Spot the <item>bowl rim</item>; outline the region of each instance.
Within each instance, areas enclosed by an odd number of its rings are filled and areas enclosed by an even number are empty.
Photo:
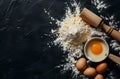
[[[87,40],[84,46],[84,53],[86,58],[93,62],[100,62],[104,60],[108,57],[109,53],[109,46],[106,40],[100,37],[91,37],[91,38]],[[95,39],[98,39],[104,42],[107,47],[107,49],[106,56],[102,58],[104,59],[102,59],[98,61],[96,61],[89,58],[91,57],[88,57],[87,53],[86,55],[86,50],[88,43],[92,41],[93,40]]]

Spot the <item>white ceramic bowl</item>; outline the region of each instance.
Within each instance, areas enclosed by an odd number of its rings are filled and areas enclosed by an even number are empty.
[[[95,62],[100,62],[107,58],[107,57],[109,53],[109,47],[106,41],[103,39],[99,37],[93,37],[90,39],[85,43],[84,50],[85,55],[90,61]],[[102,53],[101,53],[97,55],[93,54],[90,47],[91,47],[91,45],[95,42],[99,42],[102,46]]]

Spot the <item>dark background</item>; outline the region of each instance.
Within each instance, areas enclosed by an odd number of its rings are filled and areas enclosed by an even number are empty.
[[[70,2],[70,0],[0,0],[0,79],[72,79],[71,71],[66,72],[65,74],[61,74],[59,68],[55,68],[56,66],[60,64],[63,57],[62,51],[59,47],[52,45],[50,47],[46,44],[51,42],[56,38],[52,38],[52,36],[49,36],[50,34],[51,29],[54,29],[58,27],[54,23],[51,25],[48,23],[51,21],[50,17],[46,14],[44,13],[44,9],[45,9],[52,14],[50,15],[60,20],[60,18],[64,15],[65,11],[65,6],[64,2]],[[111,7],[101,13],[104,15],[109,14],[107,15],[114,14],[115,16],[117,21],[118,19],[119,21],[120,13],[120,1],[118,0],[104,0],[111,5]],[[110,75],[105,75],[106,77],[109,76],[108,79],[119,79],[120,77],[120,70],[119,66],[116,66],[112,61],[109,65],[110,71],[114,72]],[[96,7],[92,6],[92,5],[90,0],[77,0],[77,2],[81,2],[83,8],[84,6],[95,12],[97,11],[93,10]]]

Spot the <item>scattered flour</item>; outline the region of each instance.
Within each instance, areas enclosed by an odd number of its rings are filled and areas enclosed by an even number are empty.
[[[57,21],[56,23],[59,27],[57,31],[57,38],[54,42],[55,44],[61,46],[64,52],[64,53],[68,52],[67,57],[63,60],[67,63],[61,65],[63,68],[62,72],[69,70],[72,70],[73,74],[73,77],[75,77],[79,74],[81,73],[76,69],[75,64],[77,60],[74,58],[80,58],[82,56],[83,42],[85,42],[88,37],[89,39],[91,32],[91,27],[83,21],[82,20],[79,16],[80,16],[80,5],[78,5],[75,1],[72,5],[73,8],[74,6],[75,10],[73,11],[71,11],[70,7],[67,6],[66,12],[64,17],[61,21]],[[83,74],[79,75],[82,76],[82,75]],[[53,33],[53,30],[52,31]]]
[[[105,3],[105,1],[101,0],[91,0],[91,3],[95,6],[99,13],[108,8],[110,5]]]
[[[64,51],[71,50],[75,50],[71,52],[73,52],[77,49],[81,50],[80,49],[79,46],[83,44],[82,43],[87,39],[87,37],[90,33],[90,26],[88,25],[84,22],[82,20],[79,16],[80,15],[74,15],[69,13],[65,15],[68,15],[64,17],[66,18],[62,20],[64,21],[62,21],[58,23],[57,23],[60,27],[58,30],[58,38],[54,41],[56,45],[57,43],[61,46],[62,46]],[[77,52],[80,53],[80,51]]]
[[[53,34],[57,37],[56,38],[54,41],[54,44],[57,45],[62,48],[64,54],[68,56],[65,56],[65,60],[64,58],[63,60],[65,63],[58,66],[56,67],[62,67],[61,73],[63,73],[69,70],[72,70],[73,78],[79,76],[77,75],[81,75],[78,77],[84,77],[84,75],[77,70],[75,66],[75,64],[77,60],[77,59],[81,57],[83,53],[82,52],[83,48],[83,44],[86,40],[90,38],[93,33],[94,35],[97,31],[96,32],[94,28],[94,32],[93,30],[89,25],[82,20],[83,19],[79,17],[80,15],[80,3],[77,4],[77,2],[73,1],[73,3],[71,3],[71,6],[75,9],[73,10],[66,4],[67,5],[66,10],[64,17],[63,16],[61,20],[60,20],[53,18],[55,17],[51,17],[49,18],[53,21],[56,21],[56,23],[58,27],[57,29],[52,29],[51,32]],[[50,14],[45,8],[44,11],[49,17],[50,15]],[[50,24],[53,24],[51,21]]]

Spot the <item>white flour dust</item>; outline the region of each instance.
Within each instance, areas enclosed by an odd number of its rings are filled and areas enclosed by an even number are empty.
[[[76,69],[75,64],[77,60],[77,59],[74,58],[80,58],[82,55],[83,46],[83,42],[85,42],[87,38],[88,39],[91,35],[91,30],[92,30],[90,26],[83,21],[82,20],[79,16],[80,16],[80,6],[79,2],[78,4],[74,1],[75,2],[71,3],[71,6],[75,8],[75,9],[73,12],[72,10],[68,5],[66,9],[65,15],[62,20],[56,22],[56,23],[59,27],[57,31],[57,39],[53,42],[56,44],[60,46],[64,52],[64,53],[68,52],[67,57],[64,59],[65,63],[65,64],[59,65],[63,67],[62,73],[63,72],[64,72],[68,70],[72,70],[73,74],[73,77],[75,77],[79,74],[81,73]],[[79,75],[82,76],[82,75],[83,74]]]
[[[89,25],[82,21],[83,20],[79,17],[81,9],[80,5],[81,4],[74,1],[72,3],[71,1],[71,6],[76,9],[72,10],[69,6],[67,6],[65,14],[62,18],[61,20],[58,20],[52,17],[51,18],[52,21],[56,21],[56,23],[58,27],[57,29],[53,29],[52,28],[51,33],[56,35],[56,39],[54,40],[54,44],[60,46],[64,52],[62,52],[66,55],[65,53],[67,52],[67,56],[62,60],[65,61],[65,64],[62,64],[56,67],[61,67],[64,68],[60,71],[65,72],[71,69],[73,77],[77,77],[84,78],[86,77],[80,72],[76,69],[75,64],[78,58],[80,58],[82,56],[83,44],[86,40],[87,38],[88,40],[91,36],[96,35],[100,36],[105,39],[109,39],[111,38],[107,36],[103,31],[99,29],[95,29],[89,26]],[[103,11],[109,7],[110,5],[105,3],[104,1],[100,0],[91,0],[91,4],[92,2],[93,6],[95,6],[98,11],[98,13],[102,12]],[[100,15],[102,18],[108,21],[110,26],[114,28],[118,28],[118,23],[120,22],[115,22],[114,17],[113,15],[105,17],[106,16]],[[110,40],[110,46],[114,49],[112,50],[119,51],[120,51],[120,45],[114,40]],[[46,12],[49,16],[51,14],[45,10],[45,14]],[[50,24],[53,24],[51,21]],[[119,30],[120,32],[120,29],[118,29]]]
[[[81,47],[80,47],[84,41],[85,41],[87,37],[90,33],[90,26],[84,22],[83,22],[81,18],[79,17],[80,13],[78,9],[76,9],[74,13],[73,14],[68,6],[68,10],[67,8],[66,13],[64,20],[63,18],[62,21],[57,21],[57,25],[59,26],[57,38],[54,42],[55,44],[59,44],[63,49],[64,51],[68,51],[74,53],[76,52],[77,53],[81,54]],[[76,8],[79,8],[79,6],[75,6]]]
[[[72,70],[73,77],[77,77],[79,73],[81,78],[82,77],[85,75],[82,74],[76,69],[75,64],[77,60],[77,59],[81,57],[83,53],[82,52],[83,48],[83,44],[86,40],[86,39],[90,38],[93,33],[95,33],[95,31],[92,31],[91,27],[83,21],[82,22],[82,18],[78,17],[80,16],[80,6],[79,2],[77,5],[77,2],[73,1],[73,3],[71,3],[71,6],[75,9],[73,10],[66,4],[67,6],[65,11],[65,15],[63,16],[61,20],[58,20],[52,17],[50,17],[52,21],[56,21],[56,23],[58,27],[57,29],[53,29],[52,28],[51,33],[56,35],[56,39],[54,40],[54,44],[57,45],[62,48],[64,54],[66,55],[67,52],[67,55],[65,59],[62,60],[66,62],[65,63],[58,66],[56,67],[62,67],[61,73],[63,73],[69,70]],[[51,14],[44,9],[45,13],[47,13],[49,15]],[[52,24],[52,22],[49,23]]]
[[[110,5],[105,3],[104,1],[100,0],[91,0],[91,3],[95,6],[99,13],[108,8]]]

